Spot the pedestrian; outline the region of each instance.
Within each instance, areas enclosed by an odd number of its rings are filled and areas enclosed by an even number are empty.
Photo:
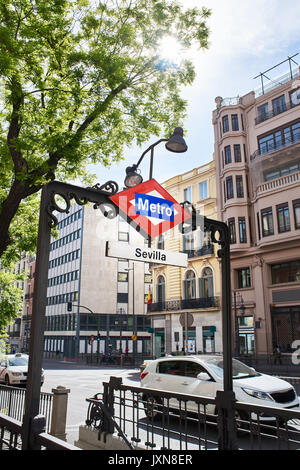
[[[273,351],[274,359],[274,364],[276,364],[278,360],[279,364],[282,364],[281,357],[281,351],[279,346],[277,345],[276,344]]]
[[[60,352],[58,349],[56,352],[56,359],[59,359]]]
[[[126,347],[125,352],[126,356],[128,356],[128,351],[129,353],[128,347]]]

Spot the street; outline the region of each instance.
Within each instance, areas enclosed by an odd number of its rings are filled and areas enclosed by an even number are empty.
[[[60,360],[49,360],[45,359],[43,365],[45,372],[45,381],[40,391],[51,393],[52,389],[60,385],[70,389],[68,400],[67,425],[67,441],[73,444],[78,438],[78,430],[79,426],[84,424],[87,416],[88,404],[85,399],[92,397],[103,390],[103,382],[109,381],[109,376],[115,376],[122,377],[123,383],[127,383],[133,385],[139,385],[139,369],[127,369],[91,366],[87,366],[84,364],[72,362],[64,362]]]
[[[60,385],[70,389],[68,400],[67,425],[66,429],[67,435],[67,442],[73,444],[78,438],[79,426],[84,425],[87,417],[88,403],[86,399],[92,397],[103,390],[103,382],[108,382],[111,376],[121,377],[124,384],[135,386],[139,386],[140,382],[140,373],[138,368],[124,369],[126,368],[88,366],[82,363],[66,362],[59,360],[49,360],[45,359],[43,365],[45,372],[45,381],[41,390],[44,392],[51,392],[52,389]],[[216,449],[217,435],[215,424],[207,426],[207,440],[209,449]],[[267,450],[278,449],[279,440],[264,435],[262,448]],[[249,436],[242,436],[238,435],[238,447],[245,450],[253,448],[254,442]],[[180,430],[180,420],[174,415],[170,420],[170,433],[175,435]],[[189,435],[197,438],[198,434],[198,427],[196,423],[189,422]],[[157,427],[157,442],[156,450],[163,446],[163,440],[160,436],[160,425],[158,422]],[[146,432],[147,426],[147,419],[143,418],[139,420],[139,428],[141,432]],[[178,444],[178,437],[174,439],[172,447],[174,449],[173,445]],[[299,432],[300,427],[297,425],[293,428]],[[295,442],[295,448],[299,448],[299,443]]]

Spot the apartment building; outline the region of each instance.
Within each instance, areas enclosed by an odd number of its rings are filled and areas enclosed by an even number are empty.
[[[299,69],[273,82],[271,86],[257,92],[252,91],[241,97],[230,99],[216,98],[216,108],[212,114],[214,130],[218,213],[218,218],[229,225],[231,237],[231,269],[233,296],[233,323],[235,330],[236,345],[242,353],[272,353],[274,345],[278,344],[284,352],[292,352],[293,341],[300,339],[300,105],[300,90]]]
[[[206,352],[222,352],[222,341],[220,303],[220,266],[215,254],[214,245],[211,241],[209,235],[202,232],[198,229],[194,232],[183,235],[179,232],[178,226],[153,241],[154,246],[160,249],[177,252],[183,252],[188,254],[188,268],[183,268],[174,266],[158,265],[152,265],[153,285],[153,300],[148,313],[152,319],[152,326],[154,330],[154,338],[153,351],[155,356],[171,353],[184,351],[189,353]],[[189,201],[200,214],[212,218],[217,218],[216,197],[215,161],[164,181],[162,185],[178,202]]]
[[[117,241],[122,244],[133,244],[137,246],[145,246],[145,240],[120,217],[109,219],[105,218],[100,210],[96,210],[91,206],[80,206],[74,203],[68,214],[58,214],[58,238],[51,238],[49,262],[46,316],[44,338],[44,352],[59,352],[67,358],[75,358],[77,345],[80,353],[108,353],[113,351],[132,352],[139,354],[150,354],[151,348],[150,319],[145,315],[147,310],[147,295],[152,279],[147,263],[129,261],[125,259],[110,258],[106,256],[106,241]],[[137,341],[133,341],[132,337],[134,330],[137,335]],[[91,342],[91,336],[96,340]]]

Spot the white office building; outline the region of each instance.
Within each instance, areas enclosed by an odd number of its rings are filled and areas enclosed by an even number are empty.
[[[92,205],[82,206],[74,204],[68,214],[58,214],[58,238],[51,238],[49,263],[46,316],[44,338],[44,351],[54,353],[58,351],[66,358],[74,358],[78,348],[80,354],[107,353],[114,351],[130,352],[134,350],[139,354],[144,355],[151,354],[150,318],[146,316],[148,291],[152,281],[148,263],[108,257],[106,255],[106,241],[114,241],[125,245],[146,246],[145,239],[118,216],[113,219],[105,218],[99,209],[94,209]],[[132,337],[135,331],[137,338],[134,344]]]

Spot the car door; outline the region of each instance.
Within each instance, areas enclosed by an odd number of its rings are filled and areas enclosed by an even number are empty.
[[[181,380],[179,385],[180,387],[180,393],[182,393],[210,398],[215,398],[217,389],[220,388],[211,375],[201,364],[195,361],[191,360],[185,360],[183,365],[184,371],[184,375]],[[188,401],[187,406],[188,410],[208,414],[214,414],[215,405],[210,404],[204,405],[200,404],[199,408],[197,403],[192,401]],[[197,376],[202,372],[208,374],[211,380],[202,380]]]
[[[175,359],[166,360],[158,362],[156,373],[153,382],[153,387],[162,391],[181,393],[180,384],[184,378],[184,366],[183,361],[173,358]],[[173,397],[169,399],[165,399],[164,403],[166,407],[175,408],[179,408],[179,401]]]

